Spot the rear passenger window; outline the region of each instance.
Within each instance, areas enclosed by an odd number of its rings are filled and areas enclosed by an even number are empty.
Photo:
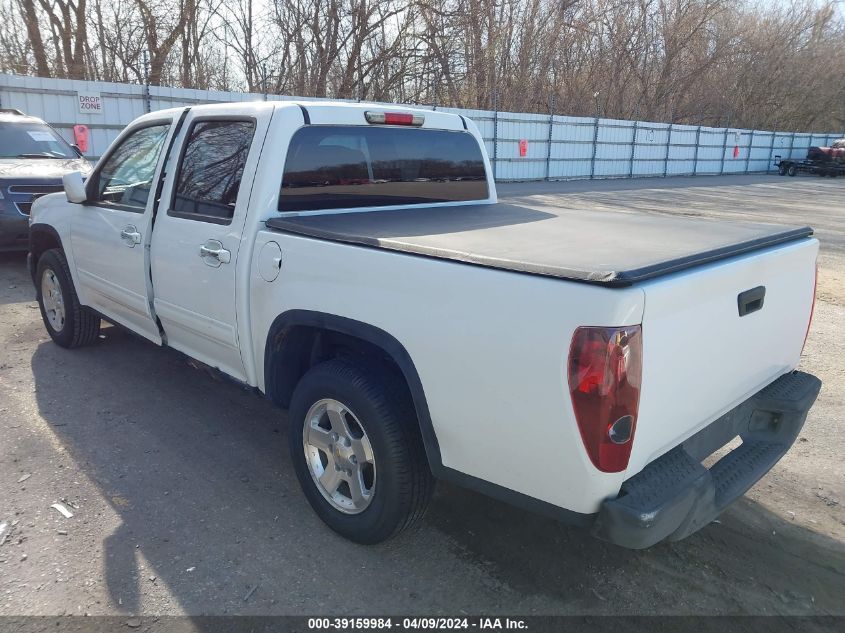
[[[197,122],[193,126],[187,141],[177,176],[176,190],[170,215],[218,223],[229,223],[233,216],[245,164],[255,129],[255,121],[223,121],[215,120]]]

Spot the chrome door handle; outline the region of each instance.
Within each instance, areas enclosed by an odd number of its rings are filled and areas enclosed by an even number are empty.
[[[200,246],[200,257],[209,265],[213,267],[218,267],[222,264],[231,262],[231,253],[223,247],[222,243],[217,240],[208,240],[205,244]]]
[[[121,238],[129,248],[141,243],[141,236],[136,227],[132,225],[128,225],[121,230],[120,235]]]

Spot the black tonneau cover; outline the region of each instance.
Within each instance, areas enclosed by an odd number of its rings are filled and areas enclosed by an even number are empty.
[[[556,208],[552,205],[534,204],[530,207],[517,204],[500,203],[462,206],[435,207],[273,218],[265,223],[271,229],[322,239],[384,249],[502,269],[611,286],[624,286],[691,267],[810,236],[813,232],[810,227],[797,228],[780,225],[743,223],[615,210],[585,211]]]

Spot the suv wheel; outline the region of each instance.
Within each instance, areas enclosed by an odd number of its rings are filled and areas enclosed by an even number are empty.
[[[374,544],[388,539],[409,527],[423,516],[432,492],[433,478],[428,467],[414,411],[402,387],[390,373],[380,368],[335,358],[315,366],[301,380],[294,393],[290,409],[289,449],[297,477],[312,508],[327,525],[346,538],[359,543]]]
[[[36,279],[36,287],[37,299],[45,326],[53,341],[61,347],[72,348],[92,344],[98,339],[100,328],[100,317],[90,310],[80,304],[72,281],[66,258],[61,250],[52,249],[43,253],[38,260]]]

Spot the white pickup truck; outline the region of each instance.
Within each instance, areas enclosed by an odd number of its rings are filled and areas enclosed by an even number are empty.
[[[630,211],[575,212],[557,208],[553,196],[512,204],[499,203],[479,129],[462,115],[374,104],[286,102],[202,106],[153,112],[127,126],[84,184],[79,173],[64,177],[65,192],[41,197],[32,208],[30,266],[46,328],[56,344],[69,348],[96,343],[102,318],[163,346],[169,346],[263,393],[288,412],[291,460],[310,505],[332,529],[359,543],[384,541],[420,518],[437,477],[534,510],[590,527],[598,537],[633,549],[685,537],[705,525],[767,472],[792,445],[821,386],[815,377],[796,371],[812,315],[818,243],[810,229],[658,216]],[[737,436],[742,442],[708,469],[701,462]]]

